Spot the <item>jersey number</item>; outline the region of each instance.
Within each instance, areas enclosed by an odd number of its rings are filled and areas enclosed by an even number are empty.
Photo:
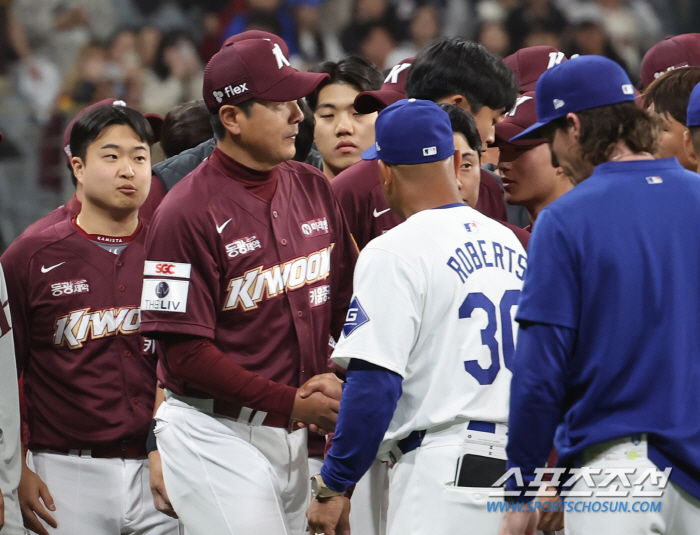
[[[487,369],[483,369],[476,360],[464,361],[465,370],[470,374],[482,385],[488,385],[493,383],[500,369],[499,354],[499,344],[495,337],[497,328],[496,308],[493,302],[486,297],[482,292],[469,293],[459,309],[459,319],[470,318],[474,309],[480,309],[486,312],[488,319],[488,324],[481,332],[482,344],[488,347],[491,355],[491,364]],[[516,306],[521,292],[520,290],[507,290],[504,294],[499,305],[502,329],[502,343],[504,363],[509,370],[514,351],[514,341],[511,314],[511,308]]]

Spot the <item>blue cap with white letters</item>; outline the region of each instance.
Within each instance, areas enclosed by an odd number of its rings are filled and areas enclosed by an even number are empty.
[[[526,139],[542,137],[538,130],[552,121],[567,115],[567,114],[628,101],[634,102],[636,98],[634,87],[624,69],[617,63],[603,56],[589,55],[574,58],[555,66],[544,72],[537,82],[536,91],[537,122],[510,140]]]
[[[379,159],[389,164],[408,165],[434,162],[447,159],[455,153],[452,127],[448,114],[432,101],[413,99],[402,99],[384,109],[379,113],[375,125],[375,144],[366,149],[361,157],[365,160]]]

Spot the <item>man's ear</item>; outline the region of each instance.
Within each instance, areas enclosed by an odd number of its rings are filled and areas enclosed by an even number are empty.
[[[378,164],[382,181],[382,188],[390,188],[393,182],[393,176],[390,167],[382,161],[378,159]]]
[[[75,177],[78,183],[83,184],[83,178],[85,166],[83,159],[79,157],[73,156],[71,159],[71,166]]]
[[[238,106],[230,105],[223,105],[219,111],[219,117],[222,124],[231,135],[237,136],[241,134],[241,128],[240,123],[243,118],[247,116],[245,114]]]
[[[454,94],[447,97],[441,99],[436,103],[444,103],[454,105],[461,108],[473,115],[471,107],[468,101],[464,95],[458,94]]]
[[[577,139],[580,137],[581,129],[581,123],[579,117],[574,113],[569,113],[566,115],[568,126],[569,132],[573,134],[574,138]]]
[[[692,136],[689,130],[685,130],[683,134],[684,140],[684,145],[687,157],[691,163],[696,169],[697,172],[698,166],[698,156],[695,149]]]

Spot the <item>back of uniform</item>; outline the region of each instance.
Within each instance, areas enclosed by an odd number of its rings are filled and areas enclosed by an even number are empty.
[[[455,474],[467,433],[499,443],[499,457],[503,460],[511,374],[509,367],[514,348],[515,327],[514,316],[527,263],[525,251],[513,232],[462,203],[416,213],[402,224],[369,243],[361,253],[354,276],[355,291],[344,330],[332,358],[346,367],[351,359],[361,360],[394,372],[403,378],[401,397],[379,450],[379,456],[398,460],[391,472],[388,533],[444,533],[456,531],[482,507],[474,498],[475,488],[455,487]],[[477,520],[497,529],[499,519],[484,510]],[[480,533],[491,532],[485,527]]]
[[[2,530],[3,535],[19,535],[25,533],[20,512],[17,490],[20,481],[21,471],[20,418],[18,388],[12,331],[12,325],[8,303],[8,298],[3,271],[0,265],[0,440],[0,461],[2,468],[0,472],[0,487],[4,501],[4,526]]]

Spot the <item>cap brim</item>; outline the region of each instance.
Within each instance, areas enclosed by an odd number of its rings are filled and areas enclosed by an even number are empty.
[[[508,141],[512,143],[519,140],[542,139],[542,135],[539,131],[540,129],[548,124],[548,122],[537,122],[525,130],[524,130],[519,134],[513,137]]]
[[[370,147],[365,150],[362,154],[362,159],[365,160],[371,160],[378,159],[378,153],[376,149],[376,144],[372,144]]]
[[[296,101],[307,96],[329,79],[328,73],[312,73],[295,71],[287,76],[270,88],[255,96],[258,98],[278,102]]]
[[[510,123],[501,122],[496,125],[495,142],[492,144],[497,146],[501,142],[522,146],[534,146],[548,142],[545,138],[538,137],[512,141],[515,137],[525,131],[517,125]]]
[[[363,114],[367,114],[379,111],[392,104],[406,97],[405,92],[389,89],[381,89],[379,90],[362,92],[357,95],[354,102],[354,107],[357,112]]]

